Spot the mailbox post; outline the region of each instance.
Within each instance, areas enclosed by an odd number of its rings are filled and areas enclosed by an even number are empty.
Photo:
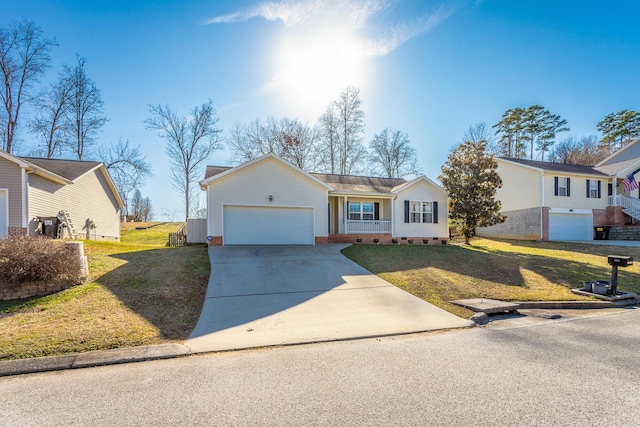
[[[630,256],[622,256],[608,255],[608,264],[612,266],[612,274],[611,278],[610,291],[614,297],[617,293],[618,267],[627,267],[633,264],[633,258]]]

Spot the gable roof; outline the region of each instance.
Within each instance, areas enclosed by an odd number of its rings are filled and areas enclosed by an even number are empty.
[[[322,181],[312,175],[289,162],[272,153],[269,153],[262,156],[242,164],[238,166],[229,168],[223,167],[208,166],[205,172],[205,178],[199,183],[202,189],[210,183],[227,175],[231,174],[268,159],[273,159],[294,170],[330,191],[334,188]]]
[[[549,162],[520,159],[501,157],[497,159],[509,162],[519,164],[533,168],[545,171],[562,172],[576,174],[581,174],[601,176],[607,176],[609,175],[596,169],[592,166],[570,164]]]
[[[124,203],[112,179],[103,163],[94,161],[88,161],[61,159],[42,158],[30,157],[18,157],[10,154],[0,149],[0,157],[16,163],[20,167],[57,183],[64,185],[72,184],[77,180],[92,171],[99,169],[105,179],[119,206],[123,207]]]
[[[410,181],[400,185],[394,188],[392,192],[394,193],[398,193],[420,182],[425,182],[431,185],[443,193],[447,194],[446,190],[436,183],[425,176],[420,176]]]
[[[640,138],[638,138],[619,149],[614,152],[606,158],[599,162],[596,166],[602,166],[614,163],[616,163],[633,158],[637,159],[639,149],[638,145],[640,142]],[[632,151],[632,153],[626,154],[627,151]],[[615,159],[619,157],[622,157],[622,159]]]
[[[103,163],[92,161],[69,160],[63,159],[39,158],[26,157],[22,157],[22,159],[45,172],[49,172],[53,174],[71,181],[73,181],[85,174],[99,167]]]
[[[321,183],[331,191],[329,192],[351,194],[363,194],[376,195],[383,194],[388,195],[395,194],[419,182],[423,181],[446,193],[444,189],[423,175],[410,181],[399,178],[390,178],[363,176],[316,173],[308,173],[298,168],[275,155],[271,153],[236,167],[220,166],[207,166],[204,178],[200,183],[203,189],[208,183],[262,160],[268,157],[272,157],[281,161]]]

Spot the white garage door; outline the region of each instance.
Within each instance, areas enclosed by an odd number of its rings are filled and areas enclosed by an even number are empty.
[[[270,207],[224,206],[224,229],[223,244],[228,245],[314,245],[314,221],[313,208]]]
[[[8,201],[7,190],[0,189],[0,236],[6,236],[8,233]]]
[[[562,213],[549,213],[549,240],[593,240],[593,221],[592,214]]]

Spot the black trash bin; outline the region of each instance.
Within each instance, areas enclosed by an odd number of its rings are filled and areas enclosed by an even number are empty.
[[[595,236],[595,240],[608,240],[608,234],[610,227],[606,226],[598,226],[594,227]]]

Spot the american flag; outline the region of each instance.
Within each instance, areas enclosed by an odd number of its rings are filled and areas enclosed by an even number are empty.
[[[634,174],[632,173],[623,180],[623,183],[625,187],[625,192],[630,192],[636,189],[640,187],[635,179]]]

